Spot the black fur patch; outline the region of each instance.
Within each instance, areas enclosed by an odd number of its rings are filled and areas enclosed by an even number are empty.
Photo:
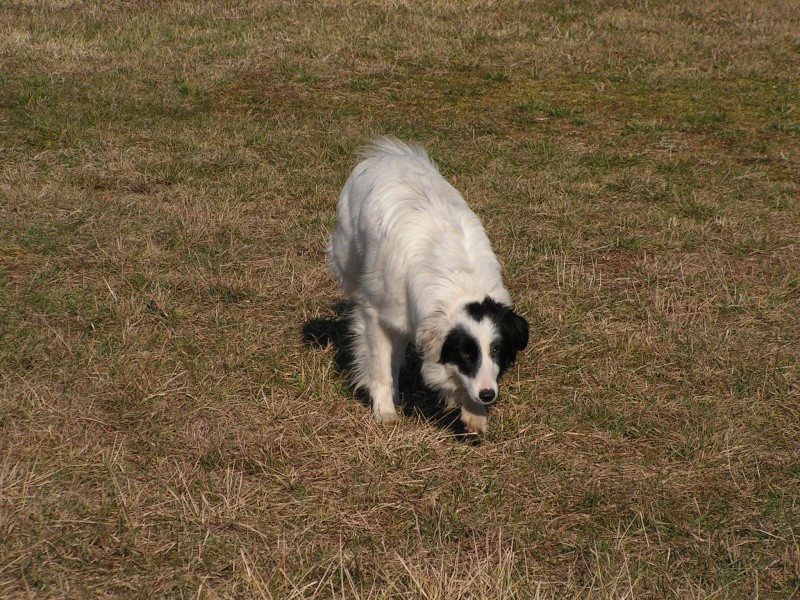
[[[466,305],[465,310],[470,317],[479,322],[485,318],[492,319],[500,335],[500,340],[497,341],[499,352],[497,359],[501,375],[515,360],[518,352],[526,347],[528,342],[529,330],[527,322],[524,318],[515,313],[510,307],[497,302],[487,295],[482,302],[473,302]]]
[[[469,316],[478,322],[487,316],[491,318],[510,310],[510,307],[499,303],[495,301],[487,295],[482,302],[473,302],[466,305],[465,309]],[[497,318],[494,318],[495,322],[497,322]]]
[[[474,377],[477,373],[481,363],[481,352],[477,340],[462,327],[456,327],[449,332],[444,341],[441,352],[440,362],[444,364],[455,364],[461,373],[468,377]]]

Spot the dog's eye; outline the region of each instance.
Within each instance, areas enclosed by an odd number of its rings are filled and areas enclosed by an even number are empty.
[[[492,358],[496,358],[499,356],[500,350],[499,345],[495,344],[490,347],[490,355]]]
[[[471,359],[470,353],[466,351],[462,351],[461,353],[461,357],[466,361],[472,360]]]

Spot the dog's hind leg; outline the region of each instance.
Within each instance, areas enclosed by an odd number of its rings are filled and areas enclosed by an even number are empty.
[[[397,414],[395,408],[395,400],[400,401],[396,393],[397,382],[393,375],[395,371],[399,372],[400,364],[393,358],[395,350],[399,343],[395,334],[381,325],[374,310],[367,307],[358,307],[359,317],[364,328],[363,346],[362,350],[364,362],[360,367],[362,379],[365,383],[372,401],[373,419],[376,423],[391,423],[397,420]]]
[[[399,388],[400,375],[400,371],[405,362],[405,357],[409,342],[407,338],[395,334],[392,338],[392,357],[391,362],[392,366],[393,402],[397,407],[401,404]]]

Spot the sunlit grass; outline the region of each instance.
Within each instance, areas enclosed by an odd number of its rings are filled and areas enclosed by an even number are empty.
[[[12,597],[531,598],[572,597],[791,597],[800,587],[798,546],[800,271],[798,16],[793,3],[558,5],[547,3],[457,3],[446,0],[422,6],[399,3],[173,3],[23,2],[0,7],[0,595]],[[396,428],[378,428],[347,385],[341,294],[323,264],[337,196],[364,142],[379,133],[421,142],[480,215],[501,261],[517,307],[531,321],[531,345],[505,379],[485,439],[474,445],[455,436],[411,371],[404,374],[407,415]]]

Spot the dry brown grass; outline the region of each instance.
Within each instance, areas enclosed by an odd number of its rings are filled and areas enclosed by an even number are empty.
[[[794,2],[591,2],[370,2],[102,2],[5,2],[0,9],[0,597],[532,598],[793,597],[800,588],[800,182],[800,16]],[[356,149],[373,134],[393,134],[425,145],[483,219],[507,272],[507,284],[532,326],[532,345],[502,385],[503,395],[482,444],[460,442],[426,403],[425,393],[408,373],[409,416],[396,428],[380,429],[348,389],[335,343],[311,343],[306,332],[341,335],[340,294],[324,267],[324,246],[339,189],[354,163]]]

